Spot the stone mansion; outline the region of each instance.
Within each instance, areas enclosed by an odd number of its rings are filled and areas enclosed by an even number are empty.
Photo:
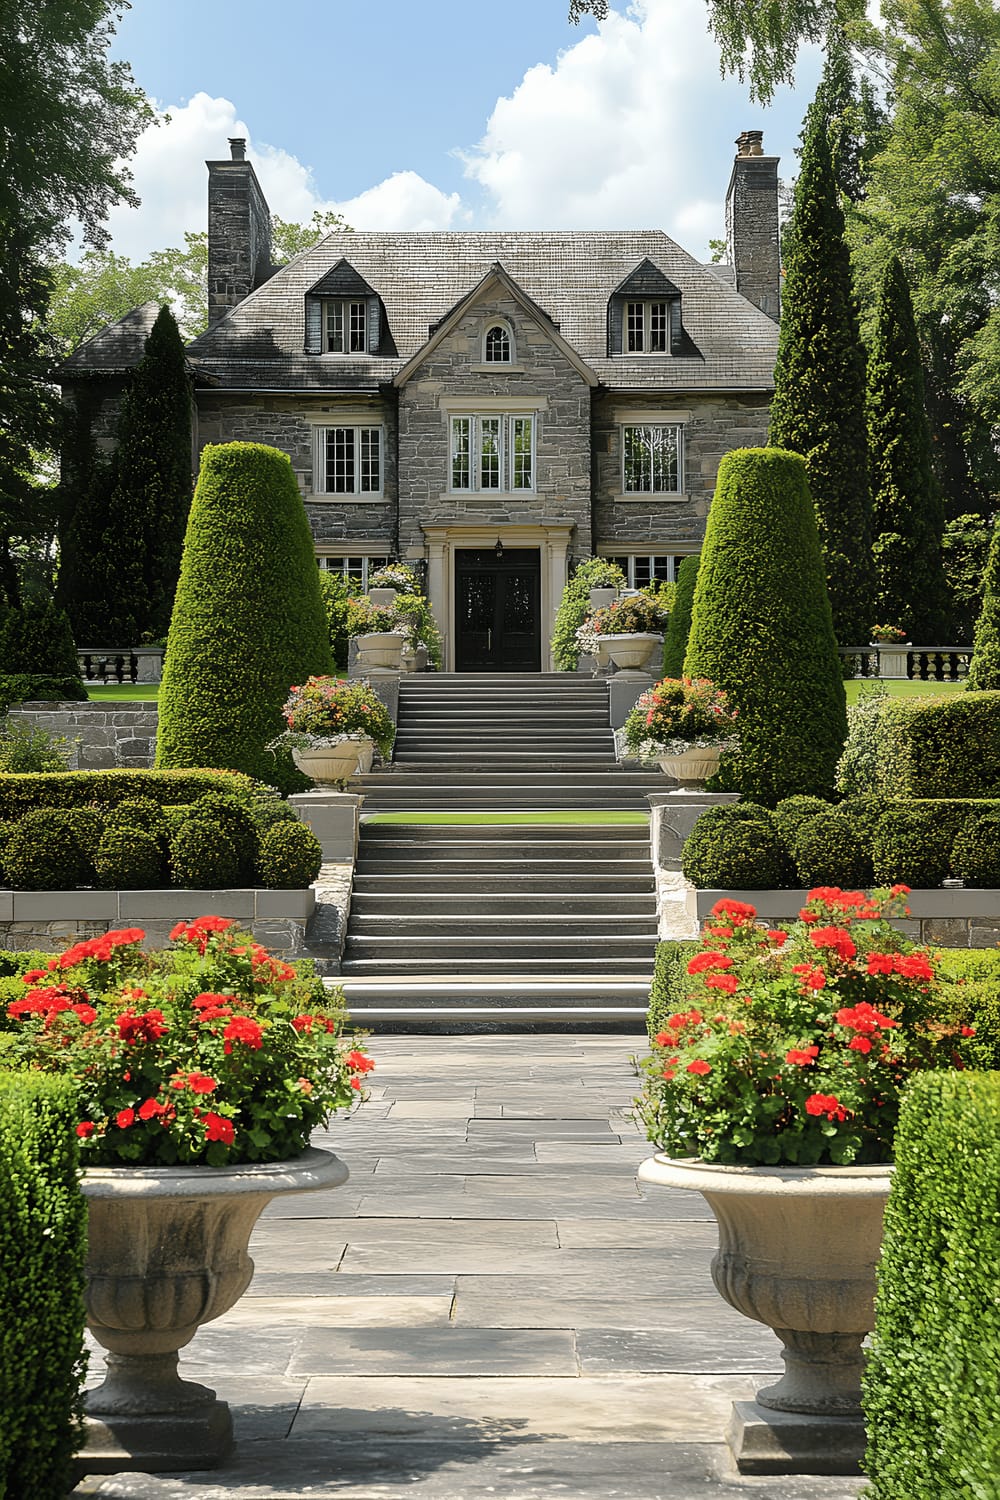
[[[777,158],[763,155],[759,131],[739,138],[726,204],[728,263],[704,266],[661,231],[333,232],[276,271],[271,264],[270,214],[242,139],[231,140],[231,159],[209,162],[209,328],[188,346],[195,416],[195,458],[205,444],[241,440],[271,444],[288,453],[300,484],[320,564],[361,578],[386,559],[400,557],[419,569],[446,644],[448,671],[547,670],[552,618],[572,562],[598,552],[621,562],[632,586],[673,575],[679,559],[699,548],[720,458],[730,449],[765,442],[778,333],[779,289]],[[81,380],[102,391],[105,432],[158,308],[150,302],[80,347],[59,371],[68,401]]]

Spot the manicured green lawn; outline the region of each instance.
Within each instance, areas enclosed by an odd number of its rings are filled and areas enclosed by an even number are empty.
[[[87,684],[88,698],[93,701],[156,701],[158,697],[159,684]]]
[[[888,680],[883,683],[890,696],[922,696],[947,694],[964,691],[964,682],[937,682],[914,680]],[[861,692],[873,679],[852,679],[845,682],[848,706],[856,702]]]
[[[641,825],[647,823],[648,815],[642,812],[625,810],[564,810],[513,812],[455,812],[393,813],[362,815],[364,821],[375,823],[414,824],[494,824],[517,825],[540,824],[620,824]]]

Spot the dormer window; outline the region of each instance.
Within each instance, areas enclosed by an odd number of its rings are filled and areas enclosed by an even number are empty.
[[[681,292],[648,257],[638,265],[610,296],[608,306],[608,351],[610,356],[666,356],[697,353],[683,327],[681,313]]]
[[[385,309],[378,294],[350,263],[341,258],[305,295],[305,328],[304,349],[307,354],[347,356],[377,355],[395,358],[396,350],[387,322]]]
[[[626,353],[669,353],[669,329],[668,302],[664,301],[630,301],[626,303],[625,334]]]
[[[483,348],[483,358],[485,363],[509,364],[512,357],[510,332],[504,325],[497,323],[489,326],[485,334]]]
[[[335,353],[364,353],[367,349],[368,304],[366,300],[325,300],[323,306],[324,352]]]

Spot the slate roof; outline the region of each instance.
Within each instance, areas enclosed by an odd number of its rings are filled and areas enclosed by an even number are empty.
[[[224,388],[282,391],[372,391],[389,381],[426,343],[430,332],[498,263],[543,310],[607,388],[665,394],[704,391],[771,390],[778,325],[660,231],[604,231],[334,232],[295,258],[187,348],[199,382]],[[305,295],[344,261],[382,298],[398,357],[308,355],[303,352]],[[684,327],[694,352],[679,356],[607,357],[607,299],[645,263],[644,278],[655,271],[680,291]]]
[[[122,374],[133,368],[143,356],[146,342],[160,310],[160,302],[150,300],[131,310],[115,323],[109,325],[77,348],[58,368],[57,378],[71,378],[76,375],[107,375]]]

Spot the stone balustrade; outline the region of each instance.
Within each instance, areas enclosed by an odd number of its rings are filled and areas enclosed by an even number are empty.
[[[78,648],[77,655],[83,681],[90,683],[156,683],[162,680],[163,648],[151,646],[116,648]]]
[[[851,677],[876,680],[916,680],[932,682],[961,682],[967,677],[973,648],[969,646],[946,645],[936,646],[914,646],[907,643],[873,643],[865,646],[838,647],[838,654],[851,664]]]

